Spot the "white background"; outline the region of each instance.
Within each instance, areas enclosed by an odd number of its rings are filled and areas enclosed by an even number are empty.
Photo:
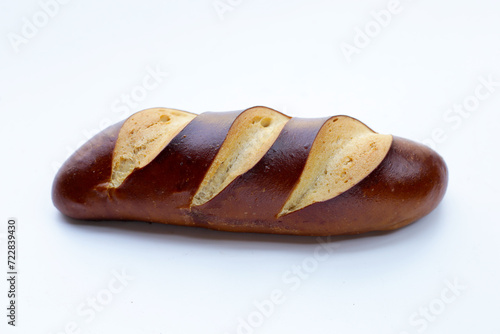
[[[2,153],[0,196],[1,241],[0,326],[2,333],[390,333],[498,333],[500,304],[499,231],[498,127],[500,104],[500,7],[497,1],[344,1],[266,0],[128,1],[0,1],[0,130]],[[244,109],[255,105],[269,106],[293,116],[312,117],[347,114],[358,118],[380,133],[390,133],[433,145],[446,160],[450,172],[449,187],[443,202],[433,213],[408,227],[392,233],[324,240],[331,251],[326,254],[316,238],[228,233],[139,222],[82,222],[64,218],[51,204],[51,185],[57,167],[91,134],[144,108],[162,106],[196,112]],[[9,216],[18,219],[18,315],[16,328],[7,325],[6,227]]]

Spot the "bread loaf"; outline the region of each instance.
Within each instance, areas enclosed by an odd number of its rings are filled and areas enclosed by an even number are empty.
[[[53,202],[62,213],[73,218],[97,220],[134,220],[201,227],[229,231],[325,236],[397,229],[423,217],[436,207],[444,195],[447,184],[447,168],[442,158],[426,146],[401,138],[376,133],[356,119],[343,115],[317,119],[291,118],[267,107],[254,107],[243,111],[225,112],[208,112],[198,115],[174,109],[156,108],[141,111],[96,135],[69,158],[56,175],[53,186]]]

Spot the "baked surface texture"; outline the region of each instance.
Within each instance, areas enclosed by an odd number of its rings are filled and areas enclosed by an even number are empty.
[[[448,177],[446,164],[436,152],[423,145],[395,136],[378,134],[356,119],[343,115],[317,119],[291,118],[267,107],[254,107],[242,111],[226,112],[208,112],[197,115],[173,109],[155,108],[144,110],[104,130],[86,143],[65,162],[55,177],[52,192],[53,203],[63,214],[78,219],[101,220],[134,220],[200,227],[227,231],[326,236],[392,230],[409,224],[428,214],[440,203],[446,190]]]

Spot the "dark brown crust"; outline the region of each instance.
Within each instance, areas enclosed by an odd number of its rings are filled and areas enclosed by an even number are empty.
[[[120,122],[107,128],[95,136],[76,151],[63,165],[58,172],[53,183],[52,196],[54,205],[64,214],[71,217],[81,219],[106,219],[102,217],[110,217],[113,213],[109,211],[108,198],[106,190],[106,183],[110,180],[111,174],[112,156],[119,131],[124,122]]]
[[[224,140],[229,128],[241,111],[228,113],[205,113],[198,116],[186,126],[152,162],[143,168],[135,171],[116,189],[108,189],[105,184],[110,180],[112,153],[121,123],[108,128],[85,145],[63,165],[54,182],[53,199],[55,205],[62,213],[75,218],[88,219],[139,220],[173,224],[197,226],[226,231],[311,235],[336,235],[395,229],[408,224],[426,215],[436,207],[444,195],[447,184],[447,169],[443,160],[437,153],[425,146],[405,139],[394,137],[391,147],[381,164],[357,185],[331,200],[316,203],[278,218],[278,214],[301,174],[314,139],[326,119],[307,119],[291,118],[271,148],[252,169],[238,177],[213,199],[200,206],[190,208],[190,202]]]

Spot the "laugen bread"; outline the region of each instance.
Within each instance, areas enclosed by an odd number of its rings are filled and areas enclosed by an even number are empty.
[[[376,133],[356,119],[346,116],[336,116],[318,119],[291,118],[267,107],[254,107],[243,111],[227,112],[208,112],[198,115],[174,109],[156,108],[140,111],[122,122],[105,129],[85,144],[66,161],[55,177],[52,196],[55,206],[65,215],[79,219],[102,220],[135,220],[201,227],[229,231],[325,236],[397,229],[430,213],[443,198],[447,184],[447,168],[442,158],[426,146],[401,138]]]

